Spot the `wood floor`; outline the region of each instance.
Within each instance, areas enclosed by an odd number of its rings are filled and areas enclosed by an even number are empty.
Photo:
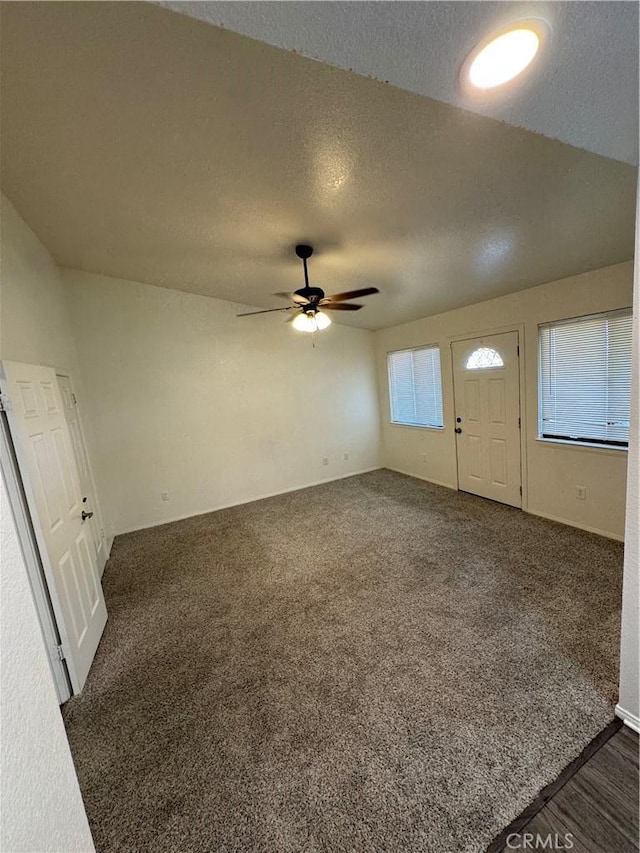
[[[638,735],[624,725],[585,763],[519,833],[510,836],[503,850],[534,849],[571,850],[575,853],[638,853],[638,804],[639,800]],[[554,846],[541,846],[550,835]]]

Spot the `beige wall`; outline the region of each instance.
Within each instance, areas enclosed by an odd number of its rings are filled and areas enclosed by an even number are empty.
[[[77,374],[77,357],[71,327],[65,288],[61,280],[60,272],[49,253],[20,216],[5,195],[0,196],[1,251],[0,256],[0,358],[67,369]]]
[[[97,473],[116,533],[199,513],[378,466],[379,428],[373,332],[334,325],[317,336],[315,350],[311,339],[286,325],[284,315],[235,318],[241,306],[215,299],[74,271],[64,271],[83,374],[85,399],[91,412]],[[161,492],[167,492],[170,500],[162,502]]]
[[[630,441],[627,492],[627,506],[621,637],[620,686],[618,713],[637,730],[640,731],[640,630],[639,626],[640,616],[640,268],[636,266],[634,280],[633,360],[636,367],[633,376],[631,437]],[[639,183],[636,224],[636,257],[640,257],[640,187]]]
[[[5,487],[4,479],[0,479],[0,533],[2,570],[0,574],[0,675],[1,717],[0,760],[0,852],[11,853],[42,851],[58,851],[88,853],[94,848],[60,711],[38,618]]]
[[[376,338],[383,446],[382,461],[385,466],[455,488],[457,484],[456,451],[454,428],[453,381],[450,347],[452,338],[471,337],[492,331],[520,328],[520,344],[524,370],[524,386],[521,390],[525,452],[523,460],[523,502],[529,511],[617,538],[624,538],[625,481],[627,453],[621,450],[590,448],[537,441],[537,325],[543,322],[630,306],[632,302],[633,265],[628,262],[548,284],[378,332]],[[436,343],[441,347],[445,429],[440,431],[390,424],[386,358],[387,351]],[[575,495],[575,485],[587,486],[587,501],[577,501]]]
[[[47,250],[18,213],[5,195],[0,194],[0,359],[50,366],[68,371],[72,377],[75,391],[82,398],[83,394],[82,379],[69,310],[68,289],[62,279],[60,270]],[[107,542],[112,540],[111,521],[102,501],[101,484],[96,482],[96,499],[100,505]],[[89,413],[85,408],[82,413],[89,453],[93,456]]]
[[[0,634],[1,759],[0,816],[0,850],[10,853],[21,851],[90,851],[94,849],[61,716],[46,649],[3,480],[0,484]],[[2,196],[1,219],[2,252],[0,266],[0,358],[75,368],[76,359],[64,287],[53,260],[7,199]]]

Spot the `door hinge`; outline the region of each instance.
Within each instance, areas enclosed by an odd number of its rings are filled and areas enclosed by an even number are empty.
[[[72,400],[74,405],[77,405],[77,398],[74,392],[71,393]]]
[[[57,656],[60,661],[64,661],[66,659],[62,645],[57,645],[56,650]]]
[[[520,351],[520,347],[518,343],[517,348],[517,354],[519,357]]]
[[[518,421],[518,425],[520,429],[521,427],[521,419],[519,416]]]
[[[522,486],[520,486],[519,489],[520,496],[522,496],[523,490],[522,491]]]
[[[11,400],[8,395],[4,393],[0,393],[0,411],[8,411],[12,408],[11,404]]]

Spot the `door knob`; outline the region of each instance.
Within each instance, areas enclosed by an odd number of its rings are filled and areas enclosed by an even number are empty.
[[[92,512],[87,512],[83,510],[81,514],[81,518],[83,522],[87,519],[93,517],[94,513]]]
[[[456,427],[455,429],[455,433],[462,433],[462,429],[460,427]]]

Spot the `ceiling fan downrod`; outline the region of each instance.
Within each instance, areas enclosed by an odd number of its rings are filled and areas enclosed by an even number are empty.
[[[305,288],[309,288],[309,283],[307,261],[313,254],[313,247],[305,244],[297,244],[295,248],[296,255],[303,261],[304,274],[305,280]]]

